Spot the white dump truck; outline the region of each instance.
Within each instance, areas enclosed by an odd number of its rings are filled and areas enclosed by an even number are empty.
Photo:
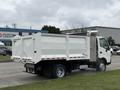
[[[66,35],[52,34],[38,33],[33,35],[27,36],[18,36],[14,37],[13,41],[12,52],[12,59],[18,62],[23,62],[26,69],[26,72],[35,74],[42,75],[46,76],[50,78],[58,78],[63,77],[68,73],[69,73],[73,70],[77,69],[81,66],[79,65],[88,65],[89,68],[96,68],[97,71],[105,71],[106,69],[106,65],[112,64],[111,63],[111,55],[110,48],[108,43],[103,37],[99,36],[94,32],[88,32],[90,33],[86,36],[70,35]]]

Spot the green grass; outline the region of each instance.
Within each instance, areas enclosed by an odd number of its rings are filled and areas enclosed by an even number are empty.
[[[71,75],[60,79],[46,80],[37,82],[30,84],[19,86],[12,87],[2,88],[0,90],[120,90],[120,70],[115,70],[117,71],[112,71],[100,73],[99,72],[91,74],[87,73],[89,74],[81,74]]]
[[[10,56],[6,56],[0,55],[0,62],[4,62],[11,61],[10,58]]]

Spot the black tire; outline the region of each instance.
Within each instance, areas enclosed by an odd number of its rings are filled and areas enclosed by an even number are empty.
[[[40,76],[44,76],[43,70],[39,71],[37,71],[37,75]]]
[[[68,69],[67,72],[69,75],[72,71],[72,69]]]
[[[106,71],[106,65],[104,61],[103,60],[99,60],[97,63],[96,67],[96,71],[98,71],[102,72]]]
[[[3,56],[6,56],[6,54],[3,54]]]
[[[66,74],[66,67],[62,64],[55,64],[53,67],[53,75],[52,73],[53,78],[61,78],[65,76]]]
[[[28,68],[26,66],[25,68],[26,72],[28,72]]]
[[[42,76],[45,76],[47,78],[52,78],[52,65],[46,65],[48,66],[44,66],[42,72],[40,72]]]

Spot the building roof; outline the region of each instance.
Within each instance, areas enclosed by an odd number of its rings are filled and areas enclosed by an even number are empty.
[[[100,28],[113,29],[120,30],[120,28],[116,27],[111,27],[99,26],[92,26],[90,27],[85,27],[85,29],[96,28]]]
[[[92,26],[90,27],[82,27],[85,29],[91,29],[102,28],[111,29],[120,30],[120,28],[115,27],[111,27],[99,26]],[[62,30],[62,32],[67,31],[77,30],[81,30],[83,28],[76,28],[74,29]]]
[[[0,31],[7,32],[21,32],[32,33],[41,32],[41,30],[31,29],[24,29],[12,28],[1,28],[0,26]]]

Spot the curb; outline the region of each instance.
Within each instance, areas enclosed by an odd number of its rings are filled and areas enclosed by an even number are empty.
[[[8,60],[4,61],[0,61],[0,63],[2,63],[13,62],[12,60]]]

